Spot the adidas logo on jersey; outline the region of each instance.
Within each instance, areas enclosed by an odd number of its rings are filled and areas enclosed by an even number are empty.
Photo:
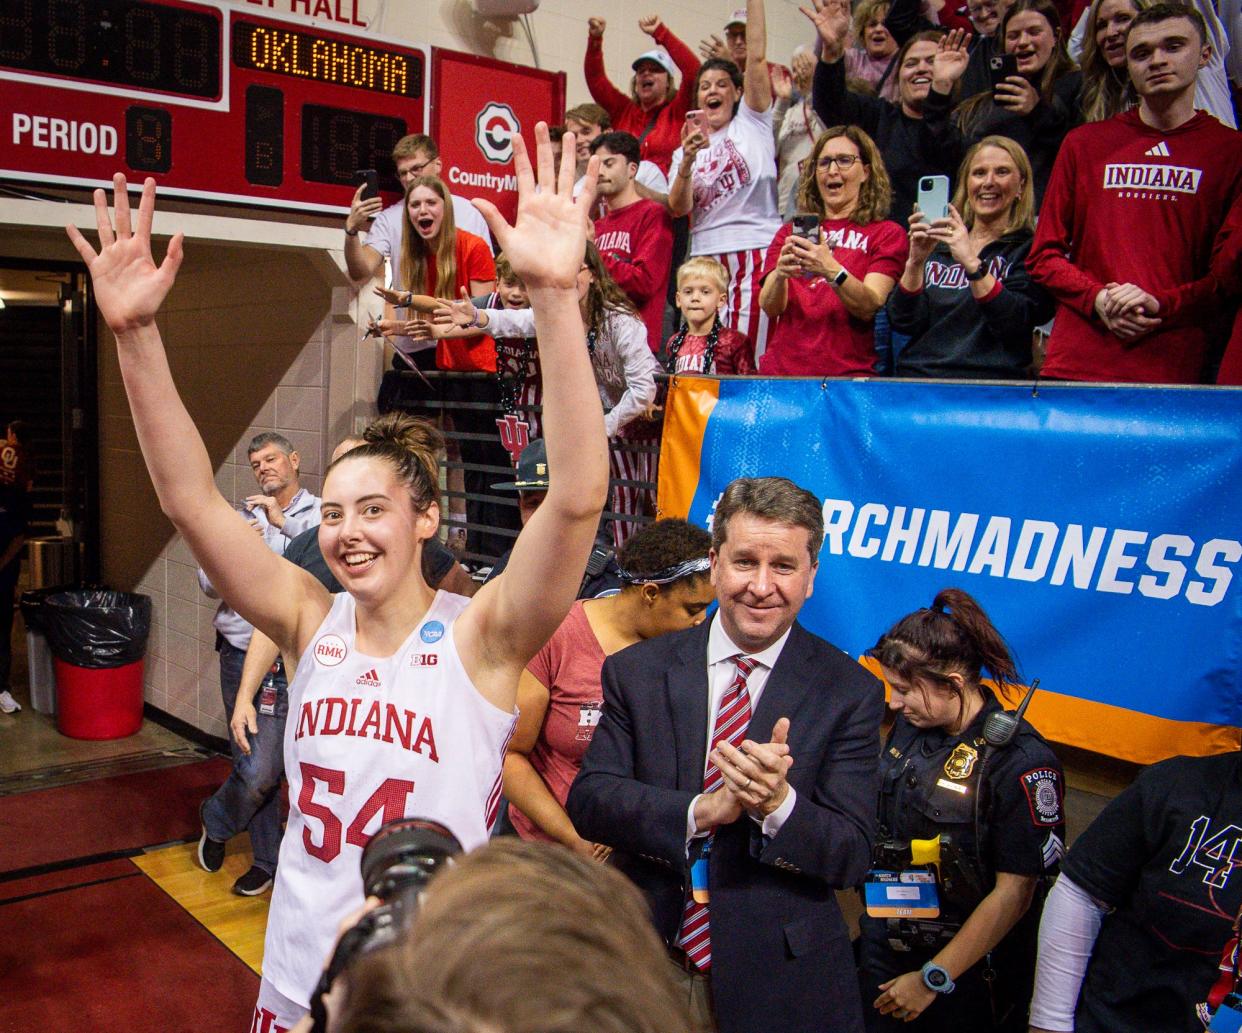
[[[359,686],[377,689],[381,687],[381,682],[376,669],[371,669],[357,678],[355,684]]]
[[[1166,157],[1172,156],[1166,142],[1162,140],[1161,142],[1144,152],[1147,156]]]

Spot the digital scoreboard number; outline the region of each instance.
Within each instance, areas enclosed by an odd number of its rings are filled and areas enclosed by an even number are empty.
[[[429,50],[236,8],[216,0],[4,0],[0,5],[0,112],[8,141],[0,157],[0,179],[96,187],[120,170],[132,179],[154,176],[164,194],[306,211],[339,212],[349,207],[359,168],[377,168],[384,191],[399,192],[390,151],[404,134],[428,131]]]

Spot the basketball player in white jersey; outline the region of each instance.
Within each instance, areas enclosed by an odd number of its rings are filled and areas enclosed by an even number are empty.
[[[573,202],[574,144],[567,138],[558,176],[545,125],[540,123],[537,178],[520,137],[513,138],[520,207],[513,227],[487,202],[475,202],[531,295],[544,373],[544,432],[550,466],[558,472],[541,507],[519,534],[506,575],[486,586],[471,600],[431,592],[420,573],[422,543],[436,533],[440,517],[431,441],[415,453],[394,443],[355,448],[330,467],[324,480],[320,544],[328,566],[347,591],[333,598],[315,578],[270,551],[216,489],[210,457],[174,386],[155,317],[175,278],[183,253],[183,237],[175,234],[158,268],[149,249],[156,183],[147,179],[134,225],[123,175],[114,176],[115,230],[103,191],[94,192],[100,252],[72,226],[67,231],[91,272],[97,306],[116,336],[120,366],[142,451],[162,506],[225,601],[300,661],[290,697],[285,754],[292,812],[277,871],[254,1029],[275,1033],[300,1019],[342,917],[362,902],[360,849],[383,822],[408,814],[446,824],[468,849],[483,843],[496,802],[504,748],[514,724],[516,685],[524,665],[555,631],[575,598],[607,493],[607,444],[574,284],[584,255],[597,160],[592,158],[581,203]]]

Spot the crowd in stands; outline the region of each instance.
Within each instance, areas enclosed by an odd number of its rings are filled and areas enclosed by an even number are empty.
[[[694,51],[653,14],[638,21],[653,45],[632,60],[628,89],[611,81],[604,66],[606,19],[588,18],[584,71],[591,98],[569,108],[550,139],[574,133],[579,197],[589,157],[600,157],[592,248],[581,274],[581,305],[613,450],[612,477],[626,483],[652,480],[661,422],[657,372],[729,375],[1059,380],[1193,384],[1237,382],[1242,350],[1236,238],[1242,167],[1235,103],[1242,94],[1242,41],[1231,40],[1242,16],[1227,6],[1122,0],[972,0],[963,7],[891,0],[808,0],[805,41],[781,64],[769,60],[764,0],[751,0]],[[388,209],[359,191],[345,226],[350,274],[363,283],[389,262],[388,310],[376,326],[396,347],[395,367],[493,373],[496,379],[438,388],[445,402],[491,403],[538,437],[539,370],[523,286],[505,270],[472,204],[446,190],[435,141],[415,135],[401,140],[393,155],[406,195]],[[472,417],[469,406],[443,422],[477,438],[451,455],[452,543],[460,552],[467,527],[513,520],[474,501],[488,475],[470,467],[505,462],[498,445],[486,445],[492,414]],[[653,515],[653,492],[629,484],[618,489],[612,510],[630,518]],[[381,402],[418,411],[418,391],[407,385]]]

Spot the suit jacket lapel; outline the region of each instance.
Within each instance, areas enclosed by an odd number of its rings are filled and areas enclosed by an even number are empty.
[[[806,633],[796,622],[775,665],[769,675],[751,722],[747,737],[757,742],[769,742],[774,723],[781,717],[789,717],[793,722],[796,712],[803,702],[810,660],[806,656],[807,648]]]
[[[673,661],[665,675],[665,684],[673,733],[673,744],[676,754],[678,790],[698,793],[702,790],[706,756],[709,687],[708,689],[707,648],[709,622],[705,621],[702,625],[684,634],[675,652]]]

